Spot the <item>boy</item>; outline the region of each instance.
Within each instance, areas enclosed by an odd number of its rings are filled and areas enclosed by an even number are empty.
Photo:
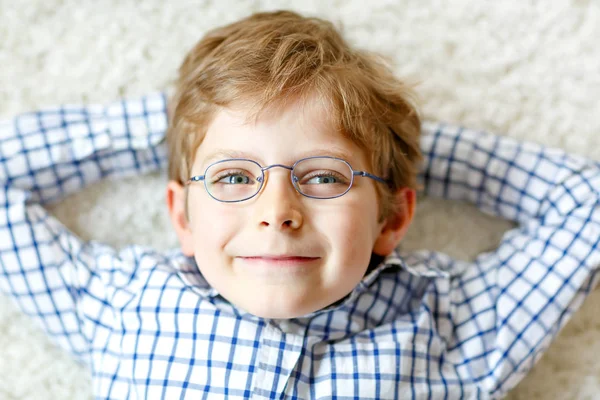
[[[533,145],[434,124],[423,125],[420,148],[425,157],[423,183],[426,194],[474,202],[484,211],[516,221],[521,227],[506,234],[496,253],[483,254],[471,265],[429,251],[400,255],[395,249],[409,226],[414,211],[420,123],[403,85],[373,57],[350,49],[328,23],[283,12],[256,15],[209,33],[186,57],[170,108],[167,151],[161,144],[167,123],[164,96],[156,95],[102,107],[72,107],[21,116],[0,126],[0,288],[36,319],[55,341],[91,368],[97,398],[278,398],[499,398],[528,371],[563,324],[597,282],[600,259],[600,169],[597,164]],[[134,246],[118,252],[96,242],[82,243],[40,207],[102,177],[145,172],[163,166],[169,151],[168,209],[182,249],[164,254]]]

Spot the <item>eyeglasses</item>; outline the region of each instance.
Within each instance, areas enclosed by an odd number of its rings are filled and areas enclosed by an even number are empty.
[[[206,169],[204,175],[193,176],[185,183],[188,185],[199,181],[203,181],[208,194],[217,201],[231,203],[244,201],[252,198],[260,192],[265,181],[265,171],[275,167],[279,167],[289,170],[292,186],[303,196],[315,199],[330,199],[342,196],[348,192],[353,184],[355,176],[361,176],[370,178],[382,183],[387,183],[384,179],[364,171],[355,171],[347,161],[338,158],[326,156],[318,156],[301,159],[297,161],[291,166],[276,164],[263,167],[255,161],[247,159],[229,159],[218,161],[209,165]]]

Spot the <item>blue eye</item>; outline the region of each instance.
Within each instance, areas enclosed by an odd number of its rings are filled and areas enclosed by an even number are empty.
[[[233,173],[229,173],[223,174],[217,177],[214,181],[214,183],[226,184],[231,185],[240,185],[254,184],[253,179],[248,175],[238,172]]]
[[[336,177],[329,175],[318,175],[320,176],[315,176],[307,180],[306,184],[332,184],[339,183],[339,181]]]
[[[231,184],[247,184],[250,182],[250,178],[246,176],[237,174],[239,175],[231,175],[223,178],[219,180],[219,182]]]
[[[300,185],[338,185],[342,184],[345,185],[349,184],[349,180],[340,172],[333,170],[325,169],[323,170],[318,170],[310,171],[306,173],[302,176],[297,178]]]

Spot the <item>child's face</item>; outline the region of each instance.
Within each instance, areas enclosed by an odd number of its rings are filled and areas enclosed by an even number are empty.
[[[289,318],[301,316],[326,307],[351,292],[365,274],[372,253],[381,240],[386,223],[378,221],[379,208],[375,185],[381,184],[367,178],[357,178],[349,192],[338,198],[321,200],[304,197],[295,190],[291,182],[289,169],[273,168],[265,172],[266,181],[257,197],[237,203],[222,203],[210,197],[201,181],[188,186],[189,222],[178,233],[184,252],[194,256],[205,279],[224,297],[239,307],[257,316],[268,318]],[[262,166],[281,164],[289,166],[301,158],[318,155],[333,155],[344,158],[356,170],[369,170],[365,154],[358,146],[335,131],[326,116],[327,112],[315,102],[295,104],[276,114],[265,112],[256,122],[247,120],[247,111],[242,108],[224,109],[216,115],[197,151],[191,175],[203,175],[208,165],[216,161],[236,156],[254,160]]]

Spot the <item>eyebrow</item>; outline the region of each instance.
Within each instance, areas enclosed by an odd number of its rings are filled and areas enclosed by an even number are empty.
[[[233,150],[223,149],[218,149],[206,156],[203,161],[204,166],[212,162],[224,159],[234,158],[253,159],[251,154],[246,152]]]
[[[264,166],[265,166],[264,160],[263,160],[255,154],[242,151],[227,149],[218,149],[206,156],[203,160],[202,166],[205,168],[213,162],[225,159],[233,158],[248,159],[253,160]],[[350,153],[339,148],[332,147],[328,149],[307,151],[299,154],[295,160],[291,161],[290,165],[299,160],[305,158],[317,156],[326,156],[339,158],[347,161],[352,164],[352,158]]]

